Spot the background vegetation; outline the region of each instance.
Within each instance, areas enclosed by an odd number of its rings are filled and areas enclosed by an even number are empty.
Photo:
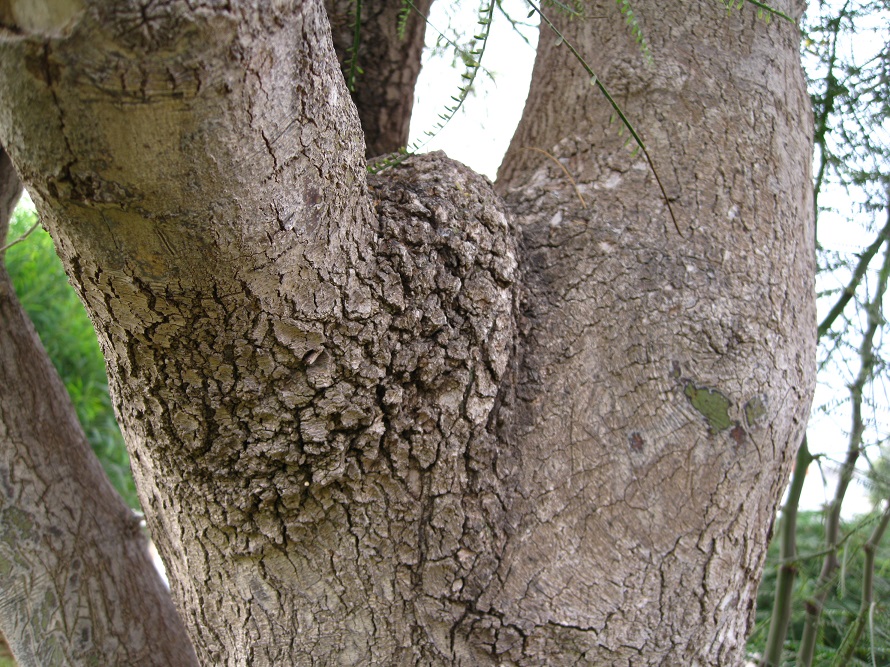
[[[91,323],[79,299],[68,282],[60,261],[56,255],[49,234],[38,226],[23,242],[14,245],[5,252],[5,263],[19,298],[32,321],[49,356],[63,380],[71,397],[87,438],[115,487],[131,507],[139,508],[129,465],[128,454],[119,428],[115,419],[109,395],[104,360]],[[36,223],[36,212],[20,205],[11,219],[7,243],[23,236]]]
[[[829,665],[835,660],[844,637],[860,610],[864,569],[864,544],[880,516],[874,512],[842,524],[842,534],[848,537],[841,548],[841,566],[832,581],[833,593],[827,598],[822,617],[822,626],[816,646],[813,665]],[[866,637],[857,645],[848,665],[890,666],[890,558],[885,554],[877,558],[875,564],[874,597],[877,602]],[[822,512],[806,512],[799,515],[796,536],[800,555],[796,561],[797,575],[794,583],[793,598],[804,600],[812,595],[818,582],[824,556],[824,516]],[[780,543],[775,539],[770,547],[763,579],[758,595],[756,626],[749,640],[749,649],[755,656],[763,655],[773,608],[780,557]],[[799,604],[793,608],[783,655],[783,664],[793,665],[799,650],[806,618],[805,608]]]

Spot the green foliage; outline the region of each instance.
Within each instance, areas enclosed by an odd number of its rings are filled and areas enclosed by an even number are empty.
[[[45,230],[39,228],[23,242],[16,244],[5,252],[5,262],[20,301],[33,322],[49,356],[65,383],[87,437],[115,487],[131,507],[139,507],[130,471],[128,455],[111,406],[103,357],[92,326],[82,305],[68,281],[49,235]],[[11,221],[7,242],[11,242],[23,235],[36,222],[36,214],[19,206]]]
[[[555,0],[543,0],[542,5],[555,10],[571,19],[584,17],[584,7],[582,0],[571,0],[565,3]],[[529,5],[533,7],[531,15],[539,10],[529,3]]]
[[[793,23],[795,22],[789,16],[767,4],[756,0],[721,0],[726,7],[728,12],[742,9],[746,3],[750,4],[757,8],[757,17],[769,22],[773,16],[776,16]]]
[[[813,665],[827,665],[832,661],[840,647],[848,626],[855,618],[860,606],[864,556],[862,547],[878,517],[877,512],[842,525],[841,534],[846,536],[840,556],[841,563],[834,580],[833,590],[826,601],[821,629]],[[849,665],[890,665],[890,557],[879,551],[875,565],[874,596],[876,607],[873,616],[873,628],[866,628]],[[818,579],[824,555],[824,537],[822,512],[806,512],[798,515],[797,538],[799,556],[790,564],[798,569],[793,592],[794,600],[802,600],[810,597]],[[774,539],[769,548],[764,574],[758,593],[755,629],[748,641],[748,653],[762,655],[765,645],[779,566],[779,539]],[[804,605],[794,605],[781,667],[789,667],[794,664],[805,621]]]
[[[406,37],[407,23],[410,15],[414,7],[413,3],[408,0],[401,0],[401,6],[398,14],[397,25],[397,34],[400,39],[404,40]]]
[[[638,46],[647,63],[652,64],[653,60],[646,40],[641,27],[631,5],[629,0],[616,0],[619,10],[625,18],[625,21],[631,34]]]

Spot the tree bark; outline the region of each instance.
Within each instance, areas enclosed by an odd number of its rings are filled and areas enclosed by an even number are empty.
[[[112,488],[83,433],[66,390],[41,345],[32,324],[18,302],[0,256],[0,532],[0,626],[20,666],[141,664],[162,666],[196,664],[195,655],[167,591],[149,557],[140,522]],[[9,216],[22,188],[5,152],[0,146],[0,239],[5,239]]]
[[[507,429],[508,447],[520,449],[523,506],[514,510],[521,517],[497,574],[504,584],[483,597],[479,606],[517,628],[542,661],[552,652],[596,664],[738,664],[751,623],[770,527],[807,418],[815,371],[814,249],[810,167],[811,113],[799,61],[797,28],[787,22],[757,20],[753,11],[727,13],[718,3],[669,6],[654,2],[634,2],[655,62],[648,67],[631,35],[623,31],[616,3],[585,3],[586,20],[555,20],[613,94],[642,135],[665,187],[682,236],[675,228],[652,173],[641,156],[632,158],[610,109],[566,47],[542,32],[526,111],[499,173],[498,185],[522,231],[523,304],[517,401]],[[577,189],[547,157],[526,147],[548,151],[573,175]],[[801,6],[779,8],[799,16]]]
[[[407,145],[414,99],[414,91],[421,64],[427,17],[433,0],[419,0],[408,5],[400,0],[373,0],[369,2],[360,0],[325,0],[332,31],[333,43],[345,78],[352,88],[351,95],[360,117],[366,145],[366,156],[373,157],[396,151]],[[408,13],[404,23],[404,36],[399,35],[400,14],[406,6]],[[360,27],[356,36],[356,7],[360,15]]]
[[[245,1],[194,10],[172,3],[151,13],[96,1],[66,19],[7,32],[0,47],[0,134],[28,184],[98,330],[143,505],[202,664],[401,665],[735,664],[740,658],[773,513],[803,425],[813,381],[812,239],[808,141],[799,128],[809,118],[792,25],[763,23],[703,2],[692,11],[639,2],[656,65],[646,70],[613,5],[591,6],[591,19],[566,24],[568,38],[608,61],[595,63],[650,141],[684,236],[677,235],[646,166],[628,155],[588,81],[549,36],[542,39],[531,97],[499,182],[506,206],[483,178],[436,154],[368,180],[359,121],[338,67],[324,10],[319,0],[270,6]],[[583,207],[563,173],[526,145],[560,158],[592,205]]]
[[[375,184],[373,201],[368,191],[360,127],[335,60],[322,5],[309,2],[272,11],[265,4],[191,15],[179,6],[145,24],[141,14],[88,7],[60,40],[28,35],[4,43],[2,133],[34,187],[33,195],[97,327],[143,506],[201,661],[207,664],[404,664],[448,662],[453,651],[452,625],[463,613],[459,596],[477,595],[492,572],[503,508],[492,490],[496,452],[487,426],[512,347],[515,260],[508,224],[487,181],[440,157],[426,158]],[[18,68],[36,62],[25,78]]]

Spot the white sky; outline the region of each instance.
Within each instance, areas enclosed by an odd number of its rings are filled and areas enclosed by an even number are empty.
[[[457,115],[423,148],[423,152],[440,150],[494,180],[499,165],[522,113],[529,85],[537,41],[537,28],[525,29],[524,33],[532,44],[527,44],[496,9],[482,65],[492,76],[480,71],[474,84],[475,93],[470,95]],[[447,106],[460,87],[463,66],[453,68],[450,56],[430,58],[427,52],[416,89],[416,102],[412,118],[410,143],[424,136],[424,131],[433,129]],[[433,26],[448,35],[450,2],[434,2],[427,29],[427,45],[435,42],[437,33]],[[451,20],[452,27],[464,34],[478,34],[476,3],[464,3],[465,10]],[[502,5],[514,20],[536,23],[536,16],[527,20],[528,5],[521,0],[503,0]]]

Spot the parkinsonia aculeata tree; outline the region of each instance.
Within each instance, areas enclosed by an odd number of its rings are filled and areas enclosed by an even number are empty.
[[[584,19],[550,16],[564,36],[541,38],[527,108],[494,184],[440,155],[420,156],[372,177],[366,171],[365,144],[390,149],[376,134],[388,115],[409,113],[409,104],[350,95],[333,45],[351,44],[318,1],[167,3],[69,1],[39,13],[30,3],[0,2],[0,138],[30,191],[97,328],[146,517],[168,568],[173,596],[201,663],[237,665],[561,665],[736,664],[741,658],[772,517],[807,415],[813,379],[814,333],[810,113],[799,63],[797,27],[711,2],[633,4],[652,62],[641,52],[614,2],[583,3]],[[363,77],[403,101],[412,88],[422,30],[404,32],[410,44],[362,62]],[[125,641],[96,614],[90,632],[77,634],[59,615],[33,619],[59,646],[85,642],[108,665]],[[664,188],[609,121],[613,111],[566,46],[580,52],[643,136]],[[352,49],[400,38],[383,26]],[[796,17],[802,6],[777,7]]]

